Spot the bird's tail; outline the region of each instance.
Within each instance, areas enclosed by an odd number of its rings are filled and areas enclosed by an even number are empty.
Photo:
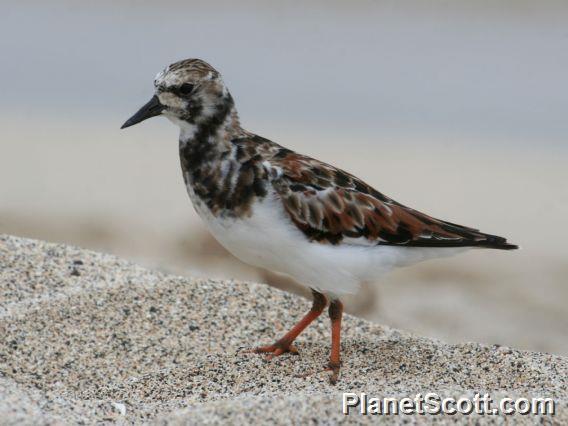
[[[506,238],[481,232],[475,228],[471,228],[444,221],[443,223],[454,232],[458,231],[464,238],[464,245],[486,248],[504,250],[514,250],[519,248],[519,246],[508,242]]]
[[[485,248],[497,249],[502,250],[515,250],[519,248],[519,246],[508,242],[506,238],[487,234],[486,234],[485,233],[486,239],[478,242],[477,246]]]

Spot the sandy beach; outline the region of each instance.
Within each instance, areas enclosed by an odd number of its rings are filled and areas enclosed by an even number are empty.
[[[427,391],[455,398],[486,392],[497,400],[503,397],[550,397],[556,401],[555,415],[539,418],[559,424],[568,420],[567,358],[473,343],[452,345],[347,316],[344,323],[342,380],[335,386],[329,384],[327,372],[322,371],[328,352],[328,321],[319,321],[298,339],[299,356],[284,356],[271,362],[242,350],[273,339],[310,305],[308,300],[259,284],[166,275],[111,256],[67,246],[0,235],[0,373],[0,423],[8,425],[90,423],[208,424],[266,422],[273,424],[296,424],[310,422],[368,421],[355,412],[348,419],[341,411],[342,392],[364,392],[377,397],[403,397]],[[389,424],[405,424],[409,421],[432,422],[432,417],[388,416]],[[435,419],[450,423],[480,419],[476,415],[464,417],[459,415]],[[514,416],[515,424],[534,424],[540,416]],[[512,417],[491,416],[490,421],[497,424]]]

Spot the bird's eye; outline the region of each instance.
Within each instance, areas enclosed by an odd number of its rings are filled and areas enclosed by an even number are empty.
[[[194,85],[189,83],[183,83],[179,88],[179,93],[181,93],[183,95],[188,95],[193,91],[194,87]]]

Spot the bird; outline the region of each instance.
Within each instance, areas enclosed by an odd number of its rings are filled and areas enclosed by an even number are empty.
[[[310,310],[296,325],[274,343],[250,350],[271,359],[286,353],[298,354],[294,341],[327,307],[331,323],[331,349],[328,363],[324,368],[332,385],[338,382],[340,368],[341,324],[343,313],[342,297],[357,292],[363,283],[373,281],[394,268],[410,265],[425,260],[453,255],[474,248],[510,250],[519,248],[502,237],[485,233],[475,229],[435,218],[399,203],[353,175],[334,166],[294,151],[244,129],[241,125],[235,102],[219,72],[204,60],[192,58],[173,63],[157,74],[154,80],[154,95],[120,128],[127,128],[152,117],[164,116],[179,127],[179,153],[183,178],[194,208],[216,240],[233,255],[245,263],[290,277],[311,290],[313,302]]]

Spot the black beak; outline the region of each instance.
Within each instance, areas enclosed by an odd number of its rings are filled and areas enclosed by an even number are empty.
[[[164,107],[160,102],[157,96],[155,95],[142,107],[120,127],[123,129],[129,127],[150,118],[161,114],[164,109]]]

